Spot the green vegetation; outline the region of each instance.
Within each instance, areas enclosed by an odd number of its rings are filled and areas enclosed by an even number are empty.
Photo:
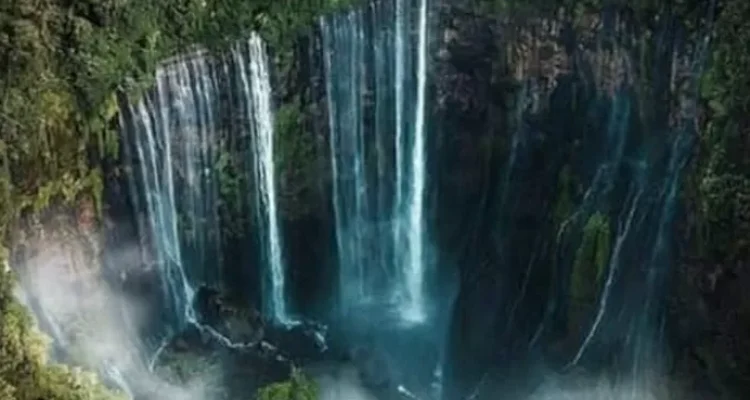
[[[272,384],[259,390],[256,399],[259,400],[313,400],[317,399],[318,389],[315,383],[305,376],[299,371],[295,369],[292,373],[292,377],[289,381]]]
[[[270,43],[278,69],[284,77],[292,60],[292,39],[310,27],[316,16],[356,0],[17,0],[0,2],[0,154],[0,260],[7,258],[8,231],[24,216],[38,214],[56,205],[72,206],[84,200],[92,200],[100,212],[102,208],[102,189],[106,180],[101,163],[118,155],[117,115],[119,94],[136,96],[150,86],[158,62],[198,44],[217,50],[257,29]],[[750,256],[750,127],[750,3],[746,0],[723,0],[715,27],[710,64],[700,89],[708,111],[701,129],[701,151],[684,191],[690,207],[691,226],[700,255],[721,264]],[[12,296],[12,278],[4,269],[0,274],[0,399],[115,399],[91,375],[45,362],[46,344],[22,306]],[[280,106],[277,115],[283,202],[286,212],[303,213],[313,204],[309,198],[316,177],[313,136],[304,133],[305,111],[296,97]],[[570,289],[573,299],[589,302],[597,296],[610,254],[612,233],[607,215],[593,214],[585,224],[573,266]],[[571,15],[580,16],[587,8],[598,8],[603,0],[576,1],[568,0],[486,0],[477,4],[502,19],[509,9],[534,15],[566,5]],[[243,200],[237,196],[247,184],[231,156],[220,157],[222,199],[229,215],[242,215]],[[307,400],[315,398],[315,385],[296,371],[290,381],[269,386],[258,393],[259,400]],[[698,0],[641,0],[627,3],[642,16],[653,18],[670,3],[671,11],[688,15],[696,12]],[[574,179],[568,166],[560,171],[554,221],[557,226],[573,209]],[[649,90],[648,77],[642,77],[644,90]],[[239,221],[231,230],[242,230]],[[193,371],[181,370],[177,373],[189,375]]]
[[[73,2],[62,0],[17,0],[0,4],[0,63],[4,66],[0,78],[0,243],[4,243],[9,226],[24,213],[41,211],[53,204],[71,204],[82,197],[91,198],[101,205],[102,172],[99,167],[101,160],[117,156],[117,132],[118,92],[136,95],[149,86],[158,62],[197,44],[219,49],[253,30],[259,31],[275,49],[289,46],[293,38],[312,23],[317,15],[349,3],[342,0],[277,1],[273,0],[172,0],[155,2],[150,0],[84,0]]]
[[[747,46],[750,40],[750,3],[742,0],[729,0],[724,3],[716,22],[709,67],[705,74],[701,87],[704,100],[708,107],[705,126],[701,133],[702,155],[687,187],[688,197],[693,202],[694,212],[698,220],[695,228],[701,256],[710,257],[720,262],[727,262],[747,256],[750,252],[750,181],[750,160],[747,156],[750,146],[748,139],[750,132],[750,53]]]
[[[683,193],[688,209],[691,244],[690,256],[704,260],[706,266],[718,265],[728,269],[738,266],[744,269],[742,262],[750,257],[750,159],[747,155],[750,150],[750,38],[750,2],[739,0],[725,0],[718,3],[720,7],[714,27],[707,67],[701,83],[702,107],[705,114],[700,115],[700,145],[697,159],[689,173]],[[750,371],[747,354],[748,340],[746,329],[750,316],[750,309],[746,297],[735,297],[726,291],[714,294],[722,301],[722,306],[711,311],[712,322],[717,327],[711,335],[701,336],[701,341],[694,346],[706,380],[716,389],[717,398],[740,398],[746,393]],[[691,293],[685,291],[680,300],[689,302]],[[681,362],[695,369],[688,356]]]
[[[25,217],[36,216],[52,208],[71,210],[83,202],[93,201],[98,212],[102,211],[102,190],[107,179],[102,164],[117,160],[118,152],[118,102],[123,95],[136,97],[151,85],[159,61],[198,45],[217,51],[255,29],[268,40],[279,63],[279,55],[290,55],[292,40],[305,29],[311,27],[317,15],[351,3],[344,0],[44,0],[0,1],[0,117],[0,250],[0,257],[7,257],[4,245],[12,245],[8,234]],[[12,299],[9,276],[3,275],[0,308],[2,315],[0,359],[4,362],[0,371],[0,399],[110,399],[87,375],[58,366],[44,367],[44,345],[21,306]],[[244,184],[228,156],[220,159],[225,212],[235,215],[240,203],[229,196]],[[304,143],[290,147],[288,161],[307,151]]]
[[[242,235],[248,222],[247,219],[251,217],[251,212],[247,209],[248,203],[245,197],[249,187],[248,176],[244,171],[244,167],[241,156],[231,154],[225,151],[221,153],[214,167],[218,173],[219,182],[218,183],[220,201],[218,206],[221,220],[222,233],[228,237],[237,237]]]
[[[658,12],[669,8],[674,11],[684,14],[695,11],[700,2],[699,0],[677,0],[673,1],[655,0],[482,0],[478,2],[484,10],[495,13],[510,12],[522,12],[527,11],[539,15],[545,12],[550,12],[558,10],[562,7],[572,11],[576,14],[586,11],[598,12],[605,5],[613,5],[630,8],[644,16],[648,15],[653,16]]]
[[[318,203],[313,195],[317,184],[317,180],[321,175],[317,167],[321,165],[317,160],[317,156],[313,132],[306,131],[304,122],[305,114],[298,96],[296,96],[290,101],[277,108],[275,121],[276,139],[277,167],[279,171],[279,179],[281,206],[285,218],[291,219],[310,214]]]
[[[94,374],[84,372],[78,369],[57,365],[48,364],[46,359],[47,347],[47,340],[35,327],[31,318],[24,307],[16,300],[13,294],[14,279],[6,267],[0,271],[0,399],[7,400],[113,400],[125,398],[109,391],[98,382]]]
[[[605,214],[595,213],[588,220],[584,226],[580,245],[576,253],[572,271],[570,292],[572,298],[581,302],[589,303],[594,302],[598,294],[609,259],[611,248],[611,232],[609,219]]]

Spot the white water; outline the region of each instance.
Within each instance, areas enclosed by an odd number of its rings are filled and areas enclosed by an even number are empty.
[[[222,115],[237,115],[249,124],[229,127],[232,135],[251,137],[252,145],[247,157],[255,162],[252,169],[255,180],[256,209],[261,227],[267,293],[264,297],[268,314],[281,323],[289,322],[285,299],[284,265],[277,205],[276,176],[274,166],[274,128],[268,60],[264,42],[257,34],[233,47],[230,59],[215,59],[206,52],[199,51],[174,58],[157,70],[155,91],[127,108],[121,123],[129,139],[128,148],[133,174],[131,180],[136,208],[144,214],[142,231],[147,232],[152,243],[153,263],[158,269],[167,306],[163,312],[167,338],[185,328],[188,324],[196,326],[229,346],[239,346],[209,327],[200,325],[193,305],[197,285],[218,286],[222,285],[221,268],[221,232],[218,214],[219,149],[225,137]],[[222,98],[230,98],[229,110],[223,108]]]
[[[170,67],[157,70],[156,105],[147,97],[131,108],[130,114],[135,118],[132,142],[136,150],[136,156],[139,163],[140,182],[146,206],[147,216],[157,266],[160,270],[164,295],[171,303],[170,319],[174,320],[172,328],[178,330],[194,320],[191,303],[194,293],[187,279],[178,229],[177,203],[175,197],[174,171],[175,166],[173,140],[173,126],[193,128],[190,119],[199,114],[198,107],[191,102],[190,88],[184,86],[191,78],[184,76],[187,68],[179,68],[184,63],[195,62],[196,58],[190,57]],[[185,171],[191,171],[194,162],[189,153],[185,155],[183,167]],[[186,136],[196,131],[183,128],[182,133]],[[177,108],[178,113],[172,113],[173,108]],[[190,142],[190,138],[182,138],[186,142]]]
[[[354,307],[379,304],[398,314],[402,322],[410,324],[424,322],[426,318],[425,282],[428,262],[425,247],[425,194],[427,182],[426,154],[427,52],[428,4],[424,0],[414,10],[406,0],[393,2],[373,2],[369,8],[369,18],[364,18],[366,11],[357,9],[321,19],[330,135],[333,192],[339,271],[340,305],[343,312],[349,312]],[[362,98],[365,93],[373,93],[372,106]],[[365,126],[365,121],[373,116],[374,122]]]
[[[419,8],[419,26],[417,78],[417,98],[411,171],[412,175],[410,180],[412,184],[408,212],[408,230],[409,256],[406,280],[407,290],[410,302],[406,308],[402,311],[404,319],[419,322],[425,320],[425,308],[423,292],[425,268],[424,239],[424,204],[426,171],[425,148],[425,106],[427,69],[427,0],[421,0]]]
[[[285,297],[285,270],[278,217],[277,202],[276,179],[274,157],[274,125],[272,107],[270,79],[268,69],[268,58],[264,42],[257,34],[253,34],[249,41],[251,85],[250,89],[252,113],[255,123],[253,131],[253,137],[255,156],[256,179],[258,186],[259,203],[262,207],[267,236],[266,248],[267,254],[267,261],[270,272],[271,288],[270,306],[272,315],[277,322],[288,325],[292,321],[288,313]]]
[[[583,341],[570,365],[574,365],[578,363],[597,331],[606,311],[610,293],[613,285],[614,279],[620,267],[620,254],[622,250],[624,242],[628,237],[635,214],[638,209],[639,201],[642,193],[640,190],[635,196],[632,202],[625,222],[620,224],[616,239],[616,243],[610,258],[607,277],[594,321],[588,333]]]
[[[360,95],[363,89],[361,68],[364,62],[362,48],[362,17],[360,12],[352,12],[338,19],[334,19],[330,24],[330,36],[325,28],[323,37],[324,47],[330,47],[334,41],[342,41],[342,52],[346,52],[346,57],[337,55],[332,51],[326,51],[324,58],[327,76],[326,85],[329,115],[331,164],[333,176],[333,200],[338,256],[342,270],[339,276],[339,283],[341,290],[341,306],[346,310],[350,305],[349,300],[355,298],[361,301],[367,301],[372,294],[367,284],[367,263],[372,261],[365,252],[365,242],[369,237],[365,224],[368,213],[365,191],[366,183],[363,152],[363,138]]]
[[[396,155],[395,168],[396,179],[395,188],[395,201],[397,213],[399,212],[403,202],[403,170],[404,148],[403,150],[404,110],[405,104],[404,97],[405,75],[405,67],[407,60],[405,44],[406,29],[405,0],[396,0],[395,23],[395,37],[394,35],[395,50],[394,65],[395,83],[393,87],[395,95],[394,111],[396,120],[395,127],[395,157]],[[394,225],[394,244],[397,249],[402,242],[400,223],[397,221]]]

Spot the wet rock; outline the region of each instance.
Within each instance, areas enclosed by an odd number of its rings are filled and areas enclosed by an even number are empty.
[[[196,310],[200,316],[201,322],[209,326],[233,343],[253,344],[258,342],[264,337],[265,325],[260,314],[252,308],[242,307],[233,304],[216,289],[203,286],[196,293],[195,304]]]
[[[696,392],[708,393],[712,396],[730,398],[740,395],[750,382],[750,341],[746,333],[750,327],[750,295],[746,289],[750,283],[750,271],[739,261],[723,263],[710,263],[704,260],[692,260],[680,266],[674,276],[676,281],[670,302],[671,334],[669,339],[675,356],[674,365],[675,373],[686,377],[689,387]]]
[[[269,327],[266,331],[266,340],[278,346],[285,355],[299,363],[303,364],[315,361],[320,361],[327,357],[329,349],[327,327],[318,323],[309,321],[306,321],[290,326]]]
[[[248,393],[254,393],[260,388],[272,383],[288,379],[291,374],[293,364],[275,345],[263,340],[251,345],[227,346],[226,342],[207,331],[196,327],[191,327],[172,339],[160,355],[155,370],[161,379],[170,384],[181,387],[189,387],[200,384],[210,399],[246,399]],[[219,378],[222,382],[214,382]]]
[[[479,115],[487,107],[487,83],[490,79],[483,79],[490,71],[491,60],[496,54],[492,32],[488,21],[474,15],[468,14],[456,15],[452,13],[444,16],[445,24],[437,57],[440,62],[436,67],[436,75],[440,77],[436,81],[438,102],[440,109],[448,109],[455,108],[461,110],[464,114],[470,112]]]

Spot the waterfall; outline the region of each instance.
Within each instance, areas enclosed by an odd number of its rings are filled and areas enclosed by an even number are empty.
[[[408,229],[408,252],[409,256],[406,283],[410,303],[405,316],[414,321],[422,321],[425,317],[423,291],[425,267],[424,236],[424,204],[426,172],[425,147],[425,121],[427,45],[427,0],[420,0],[419,11],[417,81],[417,97],[415,115],[415,122],[411,161],[410,196],[408,206]]]
[[[252,130],[252,139],[254,154],[254,173],[257,186],[255,203],[260,223],[266,233],[263,237],[263,255],[269,271],[267,281],[270,288],[269,299],[266,305],[266,311],[277,323],[288,324],[292,322],[288,313],[285,297],[285,272],[277,205],[276,178],[274,158],[274,125],[272,107],[272,97],[268,65],[268,57],[264,43],[258,35],[253,35],[246,45],[249,50],[249,80],[245,64],[242,60],[240,45],[233,50],[233,54],[239,66],[244,96],[249,99],[247,114],[252,116],[254,123]]]
[[[215,183],[216,173],[212,167],[216,160],[215,142],[212,137],[216,132],[216,86],[205,54],[197,53],[177,58],[157,71],[155,89],[153,94],[128,107],[123,114],[129,116],[130,120],[123,122],[133,152],[131,162],[136,197],[133,201],[144,215],[145,231],[149,233],[152,244],[153,266],[158,268],[163,284],[167,324],[175,332],[196,321],[192,304],[195,285],[201,283],[218,283],[218,266],[215,259],[204,257],[209,249],[215,254],[220,254],[217,237],[220,233],[215,206],[218,196]]]
[[[667,272],[671,263],[670,250],[673,233],[672,225],[678,204],[677,197],[681,175],[688,160],[697,131],[694,119],[698,78],[701,74],[708,42],[707,36],[679,57],[671,58],[672,80],[681,77],[688,83],[682,89],[683,96],[672,122],[660,144],[663,155],[658,162],[640,155],[632,159],[623,156],[630,115],[629,105],[621,101],[618,96],[614,97],[607,138],[610,145],[617,143],[610,160],[612,164],[604,163],[597,172],[598,178],[603,167],[608,168],[605,189],[598,195],[604,195],[614,190],[615,175],[611,172],[615,167],[629,170],[631,177],[629,200],[624,201],[615,237],[615,244],[608,261],[606,276],[596,302],[596,310],[580,345],[569,365],[578,364],[597,337],[614,337],[613,330],[624,328],[627,332],[625,340],[627,361],[636,386],[647,387],[654,383],[649,372],[658,370],[661,366],[659,343],[663,328],[662,306]],[[641,299],[633,303],[627,301],[615,307],[611,305],[615,282],[627,272],[621,270],[634,260],[622,250],[628,241],[633,249],[642,247],[642,283],[638,286],[626,281],[620,282],[620,298],[638,290]],[[610,316],[606,325],[603,321],[607,312],[613,312],[619,307],[620,316]],[[649,201],[642,198],[648,193]],[[624,320],[623,315],[630,315]]]
[[[336,224],[337,244],[340,268],[340,282],[343,306],[346,307],[349,299],[357,298],[366,299],[371,295],[366,285],[368,266],[368,259],[373,260],[365,252],[367,229],[366,222],[369,216],[365,197],[364,154],[360,94],[364,88],[361,69],[364,63],[363,54],[361,12],[352,12],[342,16],[331,16],[332,21],[323,27],[323,39],[326,52],[325,60],[326,64],[328,103],[331,134],[330,142],[331,146],[333,181],[333,196]],[[339,47],[335,50],[328,50],[333,41]]]
[[[205,329],[211,329],[201,325],[193,304],[197,288],[202,285],[212,287],[222,287],[222,233],[219,213],[220,157],[238,149],[227,149],[227,142],[242,142],[249,138],[250,149],[240,149],[240,156],[251,164],[248,180],[254,182],[256,220],[260,228],[265,309],[274,320],[285,324],[289,319],[285,302],[283,256],[276,195],[274,163],[274,137],[271,89],[265,45],[257,34],[252,34],[250,38],[233,46],[230,57],[215,57],[201,50],[167,60],[157,71],[155,88],[136,103],[124,105],[121,123],[127,142],[126,150],[131,168],[131,190],[135,207],[141,215],[141,231],[147,233],[150,244],[151,266],[157,269],[162,281],[166,337],[182,330],[189,324]],[[233,344],[226,338],[213,332],[225,344]]]
[[[395,2],[374,2],[367,8],[324,17],[320,22],[322,34],[329,119],[333,192],[338,254],[340,306],[344,312],[365,304],[377,304],[395,308],[403,322],[419,323],[426,318],[425,282],[427,269],[425,246],[424,203],[426,176],[425,122],[427,73],[427,2],[419,1],[416,15],[407,1],[399,0]],[[417,36],[412,35],[415,16],[417,24]]]

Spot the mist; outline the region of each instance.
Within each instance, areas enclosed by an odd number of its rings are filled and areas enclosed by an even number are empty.
[[[33,246],[39,251],[15,269],[20,270],[21,300],[30,308],[44,333],[52,337],[53,359],[58,362],[82,366],[97,372],[108,385],[116,387],[132,399],[214,400],[222,372],[216,368],[197,368],[182,382],[160,376],[149,368],[153,354],[152,348],[142,341],[139,333],[146,328],[149,304],[116,290],[102,278],[102,274],[80,256],[84,254],[84,246],[71,241],[46,241]],[[137,265],[133,256],[137,254],[136,246],[127,244],[111,250],[110,256],[120,271],[126,271]]]
[[[679,396],[675,396],[675,393],[669,393],[678,390],[669,382],[661,382],[657,384],[645,384],[635,381],[616,383],[610,382],[605,379],[586,379],[572,387],[560,381],[552,380],[544,384],[530,396],[528,400],[664,400],[672,398],[690,399],[683,393]]]
[[[356,368],[350,365],[338,364],[330,364],[326,365],[313,366],[305,371],[314,379],[318,386],[320,400],[376,400],[377,398],[364,386],[359,377]]]
[[[104,280],[101,273],[81,261],[82,246],[72,241],[47,241],[36,244],[37,253],[15,268],[20,272],[21,285],[16,294],[23,303],[32,310],[43,331],[53,338],[53,359],[58,362],[86,367],[97,372],[106,383],[122,391],[131,399],[212,400],[222,398],[222,389],[225,372],[220,365],[202,363],[201,359],[185,359],[189,371],[178,378],[151,369],[157,349],[141,340],[141,332],[147,328],[150,305],[145,300],[126,295]],[[572,376],[541,372],[535,388],[522,394],[509,390],[495,387],[498,381],[488,375],[465,400],[499,399],[562,400],[663,400],[671,398],[690,399],[689,395],[675,383],[648,376],[638,381],[588,377],[583,373]],[[362,371],[355,363],[319,363],[303,370],[318,384],[320,400],[374,400],[381,398],[363,382]],[[135,263],[137,252],[132,245],[122,245],[107,255],[120,271],[129,271]],[[427,394],[416,395],[399,387],[400,399],[439,400]]]

